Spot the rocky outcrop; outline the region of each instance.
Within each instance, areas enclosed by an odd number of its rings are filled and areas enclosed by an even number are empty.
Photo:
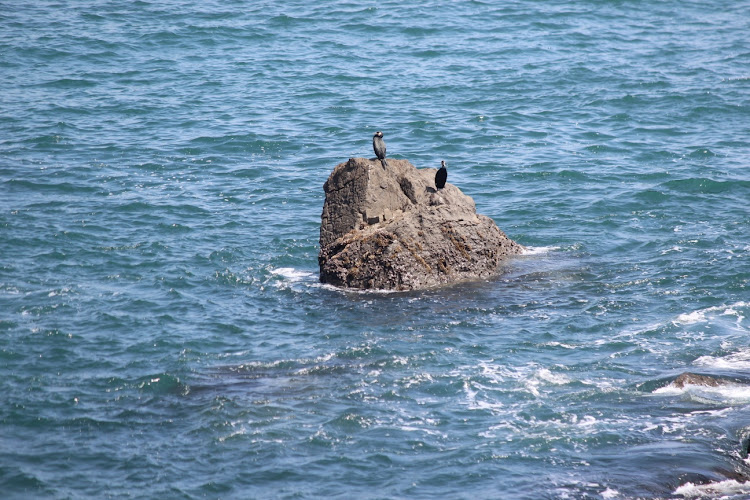
[[[324,186],[326,196],[321,219],[319,264],[321,282],[358,289],[408,290],[436,286],[463,280],[488,277],[496,273],[502,260],[508,256],[521,253],[522,247],[507,237],[489,217],[477,214],[473,200],[450,183],[437,192],[434,186],[435,168],[418,169],[406,160],[388,159],[388,167],[384,169],[378,161],[362,158],[353,158],[336,166]]]
[[[688,385],[693,385],[709,387],[718,387],[729,383],[725,380],[709,376],[685,372],[677,377],[672,383],[674,387],[681,389]]]

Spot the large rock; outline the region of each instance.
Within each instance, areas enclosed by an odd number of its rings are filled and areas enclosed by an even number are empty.
[[[406,160],[388,159],[388,168],[383,168],[378,161],[362,158],[353,158],[336,166],[324,186],[326,196],[321,219],[319,264],[321,282],[360,289],[408,290],[435,286],[463,280],[489,277],[497,272],[499,264],[505,257],[520,253],[523,248],[507,237],[489,217],[477,214],[473,200],[450,183],[438,192],[434,186],[435,168],[417,169]]]

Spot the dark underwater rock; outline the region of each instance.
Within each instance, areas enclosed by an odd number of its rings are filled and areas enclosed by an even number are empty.
[[[326,195],[321,219],[319,264],[321,282],[343,287],[362,289],[407,290],[437,286],[464,280],[488,277],[496,273],[503,259],[522,252],[523,247],[506,236],[489,217],[477,214],[473,199],[451,184],[438,191],[434,187],[435,168],[418,169],[406,160],[389,159],[385,169],[376,161],[363,158],[353,158],[336,166],[323,187]]]

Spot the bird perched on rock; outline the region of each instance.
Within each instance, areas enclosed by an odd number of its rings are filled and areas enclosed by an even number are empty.
[[[377,131],[373,137],[373,148],[377,158],[381,161],[381,165],[385,168],[388,166],[385,158],[386,156],[386,146],[383,140],[383,134],[381,131]]]
[[[447,171],[445,161],[441,161],[441,167],[437,172],[435,176],[435,185],[438,190],[444,188],[447,178]]]

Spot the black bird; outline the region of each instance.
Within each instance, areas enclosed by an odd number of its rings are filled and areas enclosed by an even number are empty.
[[[441,167],[437,172],[435,176],[435,185],[438,190],[444,188],[447,178],[447,171],[445,161],[441,161]]]
[[[388,166],[385,158],[386,156],[386,146],[383,140],[383,134],[381,131],[377,131],[373,137],[373,148],[377,158],[381,161],[381,165],[385,168]]]

